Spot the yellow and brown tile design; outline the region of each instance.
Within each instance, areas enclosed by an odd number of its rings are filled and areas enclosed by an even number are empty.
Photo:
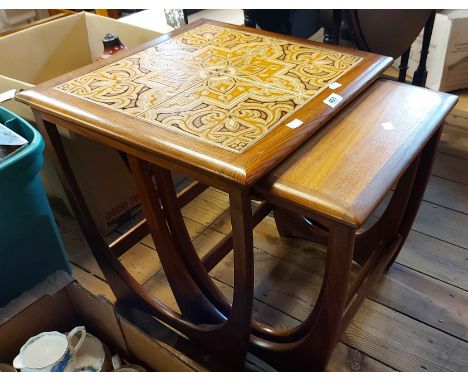
[[[361,57],[346,54],[336,51],[307,46],[278,39],[208,24],[204,24],[143,51],[60,85],[56,89],[143,120],[152,124],[194,137],[208,143],[236,152],[241,152],[258,140],[361,61]]]
[[[161,60],[158,66],[150,66],[136,57],[129,57],[68,82],[57,87],[60,90],[98,104],[132,115],[137,115],[172,97],[209,77],[211,74],[205,70],[186,66],[175,62]]]
[[[274,126],[307,102],[310,98],[301,94],[297,94],[234,77],[224,76],[204,81],[197,85],[138,116],[138,118],[198,137],[204,141],[209,142],[234,151],[239,152],[263,136]]]

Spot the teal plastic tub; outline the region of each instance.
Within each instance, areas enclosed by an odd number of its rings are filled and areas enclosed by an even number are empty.
[[[0,307],[5,305],[12,299],[29,289],[52,273],[58,270],[65,270],[70,272],[70,266],[67,260],[66,253],[44,190],[39,175],[43,162],[44,141],[39,133],[30,124],[20,117],[0,106],[0,122],[7,127],[25,138],[28,142],[27,146],[6,159],[0,162]]]

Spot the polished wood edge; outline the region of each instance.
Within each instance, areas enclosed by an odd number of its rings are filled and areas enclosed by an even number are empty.
[[[328,228],[331,225],[328,219],[356,229],[360,227],[355,224],[352,218],[344,209],[339,212],[332,214],[326,211],[320,211],[314,208],[309,208],[303,204],[299,204],[292,201],[276,195],[271,192],[271,188],[265,186],[259,182],[252,190],[253,194],[273,204],[278,207],[301,214],[306,214],[314,220],[316,220]]]
[[[145,146],[141,145],[134,147],[128,145],[120,140],[118,135],[114,135],[106,130],[101,130],[98,132],[85,128],[80,128],[78,124],[87,125],[81,121],[70,121],[64,117],[59,113],[57,113],[58,117],[49,114],[41,110],[32,108],[43,120],[54,123],[75,133],[96,141],[102,142],[102,136],[106,136],[106,145],[131,155],[138,156],[147,161],[154,164],[158,163],[162,166],[176,172],[189,178],[217,188],[223,191],[228,192],[234,188],[243,188],[240,184],[230,177],[217,172],[191,165],[190,163],[179,161],[177,157],[166,158],[153,151],[149,151]]]
[[[35,106],[31,108],[39,113],[43,119],[56,124],[78,134],[102,143],[102,137],[105,137],[106,144],[123,152],[141,157],[151,163],[164,163],[164,166],[172,171],[178,172],[194,180],[198,180],[211,186],[214,186],[224,191],[228,190],[233,186],[237,188],[245,188],[245,184],[239,181],[244,173],[236,172],[237,177],[230,174],[224,174],[212,169],[198,166],[188,161],[181,160],[176,156],[168,156],[163,153],[148,150],[147,146],[133,142],[129,142],[121,139],[118,134],[114,134],[103,126],[99,121],[94,120],[87,122],[75,117],[70,117],[58,110],[54,110],[54,115],[50,114],[50,109],[43,107],[37,107]]]

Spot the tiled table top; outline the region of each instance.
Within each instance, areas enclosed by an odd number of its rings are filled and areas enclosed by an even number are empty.
[[[219,184],[234,184],[243,187],[252,185],[283,160],[378,77],[393,62],[390,58],[342,47],[332,46],[258,30],[207,20],[200,20],[140,46],[41,84],[31,90],[20,93],[15,97],[41,113],[43,117],[86,136],[126,152],[172,168],[190,177]],[[335,93],[343,100],[332,107],[323,102]],[[334,81],[342,85],[335,89],[328,87]],[[300,120],[292,129],[290,122]]]
[[[241,152],[266,134],[360,62],[361,57],[256,34],[208,24],[204,24],[160,44],[60,85],[56,89],[180,133],[187,134],[208,143],[236,152]]]

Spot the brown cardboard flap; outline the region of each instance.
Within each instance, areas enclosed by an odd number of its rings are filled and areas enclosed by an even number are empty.
[[[0,73],[8,77],[32,84],[37,84],[92,62],[89,48],[84,14],[77,14],[64,17],[54,21],[28,28],[1,38],[1,45],[4,52],[0,65]]]
[[[184,336],[169,328],[153,317],[134,307],[129,306],[121,302],[117,302],[116,311],[119,318],[130,356],[143,363],[148,367],[157,371],[230,371],[201,347]],[[272,367],[252,354],[248,352],[245,365],[245,371],[276,371]]]
[[[122,319],[121,325],[127,344],[129,351],[131,357],[142,362],[151,369],[164,372],[175,371],[201,371],[205,370],[200,365],[195,366],[189,359],[182,354],[174,351],[170,351],[161,343],[153,339],[136,327]]]
[[[107,344],[111,349],[123,356],[127,356],[125,341],[112,303],[102,296],[95,296],[81,286],[77,281],[67,286],[66,290],[69,300],[72,304],[77,317],[77,321],[84,324],[87,330],[92,334],[96,336]]]
[[[116,304],[116,311],[125,339],[129,353],[135,359],[143,362],[152,369],[158,371],[194,371],[223,370],[217,362],[210,362],[206,363],[207,360],[212,361],[212,358],[199,347],[185,337],[170,329],[155,318],[136,307],[118,301]]]

